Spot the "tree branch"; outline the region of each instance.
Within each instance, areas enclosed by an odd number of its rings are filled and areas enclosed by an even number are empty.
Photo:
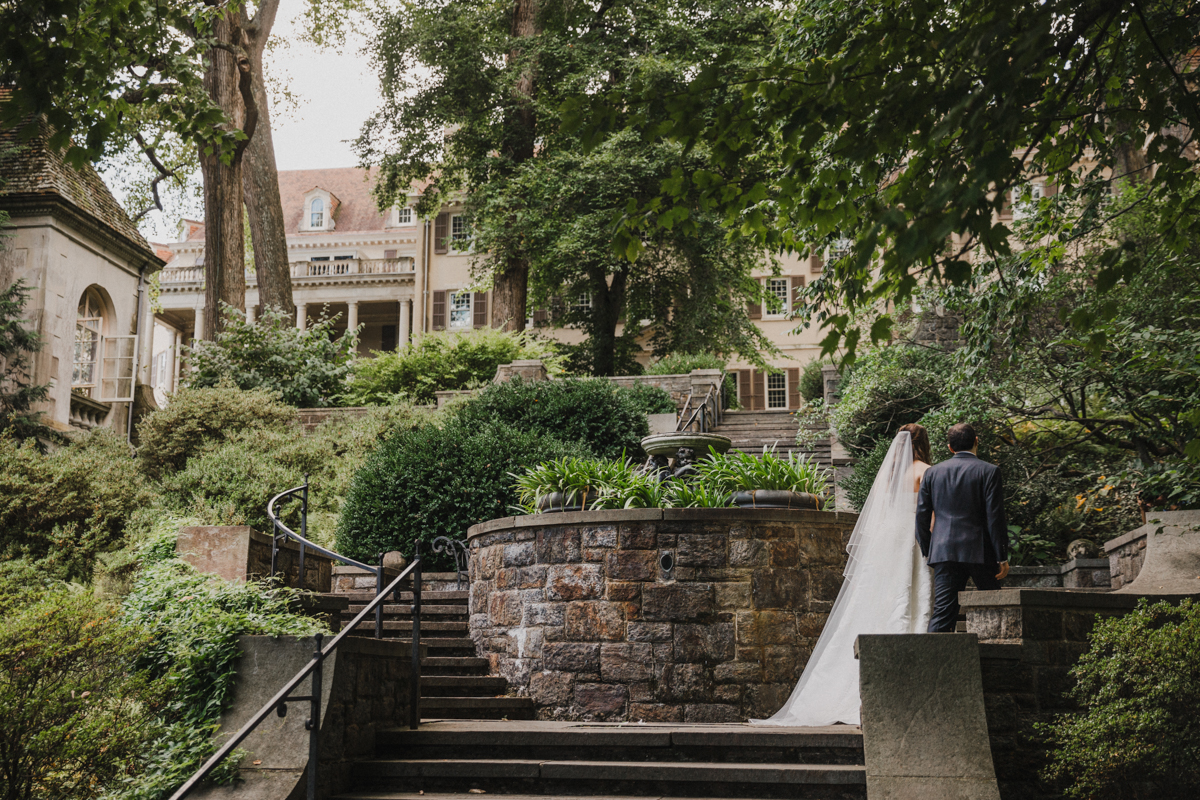
[[[168,170],[157,156],[155,149],[146,143],[140,131],[134,134],[134,138],[150,162],[159,173],[151,183],[150,187],[153,200],[153,204],[147,207],[131,219],[135,224],[152,210],[156,209],[160,211],[164,210],[158,191],[158,184],[163,180],[176,174],[174,170]]]

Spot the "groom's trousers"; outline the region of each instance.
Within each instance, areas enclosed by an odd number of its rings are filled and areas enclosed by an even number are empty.
[[[977,588],[983,590],[991,590],[1003,588],[1001,582],[995,577],[999,569],[997,565],[973,564],[953,562],[941,562],[930,565],[934,572],[934,602],[928,632],[954,632],[960,608],[958,600],[959,593],[965,589],[968,579],[973,580]]]

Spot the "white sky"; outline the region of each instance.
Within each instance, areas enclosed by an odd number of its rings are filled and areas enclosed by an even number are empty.
[[[300,102],[299,107],[283,117],[273,120],[275,150],[278,169],[283,170],[357,166],[357,161],[349,142],[357,137],[364,122],[375,111],[379,101],[379,83],[361,49],[363,43],[361,39],[348,43],[343,53],[321,52],[296,44],[277,52],[266,69],[287,84]],[[294,42],[294,23],[302,8],[303,0],[282,0],[275,28],[276,33]]]

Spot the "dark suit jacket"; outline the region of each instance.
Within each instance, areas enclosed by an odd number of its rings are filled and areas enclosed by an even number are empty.
[[[979,459],[971,452],[958,452],[950,459],[929,468],[923,477],[919,491],[916,521],[916,538],[929,564],[948,562],[975,564],[997,564],[1008,559],[1008,537],[1003,501],[1003,489],[999,467]],[[936,529],[929,530],[932,517]]]

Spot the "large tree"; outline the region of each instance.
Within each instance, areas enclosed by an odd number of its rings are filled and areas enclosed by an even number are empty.
[[[683,265],[692,254],[677,247],[690,236],[705,237],[688,219],[671,235],[657,238],[636,255],[644,262],[633,268],[618,267],[598,248],[610,246],[612,218],[625,203],[608,190],[621,183],[636,193],[655,187],[685,158],[679,148],[625,149],[626,156],[654,161],[653,169],[638,176],[617,158],[597,158],[575,165],[587,171],[586,178],[568,163],[581,148],[580,138],[559,128],[563,101],[588,86],[654,87],[660,94],[675,91],[724,44],[740,53],[762,47],[769,39],[771,15],[766,5],[752,0],[607,0],[589,6],[553,0],[482,3],[460,0],[420,0],[376,13],[372,51],[382,77],[384,106],[365,128],[358,147],[363,161],[382,165],[377,195],[382,206],[401,200],[414,181],[431,180],[418,212],[432,214],[449,196],[464,195],[479,233],[477,262],[495,287],[494,321],[521,329],[529,309],[527,286],[540,298],[557,278],[562,289],[589,284],[594,308],[584,327],[603,341],[592,369],[612,372],[611,335],[629,293],[622,273],[667,276],[669,264]],[[564,239],[550,245],[545,237],[569,234],[564,226],[553,232],[530,216],[550,213],[565,224],[567,202],[594,227],[571,251],[571,275],[556,270],[545,261],[546,246],[568,246]],[[713,303],[735,315],[745,316],[744,293],[757,291],[744,278],[752,260],[739,256],[729,261],[741,271],[723,286]],[[604,201],[582,198],[575,179],[606,183]],[[711,344],[718,349],[731,349],[728,337]]]
[[[1192,132],[1200,129],[1200,101],[1191,68],[1200,36],[1200,4],[1149,0],[1002,0],[887,0],[875,4],[847,0],[804,0],[792,8],[772,54],[748,69],[719,56],[683,92],[672,97],[624,87],[583,87],[571,121],[591,134],[625,124],[624,109],[669,107],[671,124],[652,128],[633,118],[638,130],[709,150],[708,164],[664,185],[662,195],[629,211],[626,234],[636,237],[663,220],[662,210],[676,204],[684,215],[696,190],[721,211],[730,231],[769,245],[820,251],[841,237],[854,240],[847,256],[834,261],[808,291],[817,318],[831,329],[825,347],[854,346],[866,309],[873,339],[889,336],[890,319],[869,309],[910,295],[923,281],[965,285],[981,268],[994,276],[996,259],[1010,252],[1011,225],[996,220],[1014,201],[1031,200],[1030,179],[1077,201],[1061,206],[1042,198],[1040,210],[1063,208],[1073,216],[1057,228],[1068,238],[1084,235],[1126,210],[1103,203],[1116,181],[1142,180],[1163,214],[1157,222],[1166,248],[1186,247],[1198,217]],[[1140,253],[1112,245],[1098,265],[1100,291],[1137,272]],[[1043,269],[1055,260],[1054,246],[1038,247],[1030,257]],[[727,97],[731,86],[739,91],[710,114],[714,97]]]
[[[530,264],[529,294],[532,307],[547,312],[534,314],[535,322],[581,329],[588,337],[572,351],[572,368],[596,375],[611,375],[640,370],[633,358],[646,342],[657,354],[706,352],[739,353],[754,361],[775,348],[745,314],[747,301],[758,301],[759,287],[750,272],[765,261],[761,250],[746,240],[729,242],[716,217],[697,211],[696,225],[659,230],[646,241],[644,250],[634,261],[612,250],[612,224],[630,196],[650,197],[681,160],[679,148],[668,145],[647,145],[630,135],[618,135],[586,154],[580,147],[555,151],[525,164],[511,180],[483,188],[478,194],[477,246],[484,250],[516,250],[525,254]],[[619,337],[618,328],[626,319],[631,321]]]
[[[194,143],[204,180],[206,227],[206,336],[214,336],[221,323],[219,302],[244,308],[242,213],[243,159],[249,163],[245,192],[252,198],[249,206],[264,302],[290,313],[293,306],[262,70],[262,55],[278,6],[278,0],[258,2],[254,15],[244,3],[213,3],[202,0],[58,0],[32,2],[21,1],[0,8],[0,68],[8,79],[7,93],[0,99],[0,124],[15,126],[43,116],[55,131],[51,144],[64,149],[69,160],[78,164],[100,158],[110,147],[126,145],[142,152],[156,175],[147,185],[148,193],[161,210],[158,184],[194,163],[163,144],[171,136]],[[247,153],[256,128],[267,133]]]

